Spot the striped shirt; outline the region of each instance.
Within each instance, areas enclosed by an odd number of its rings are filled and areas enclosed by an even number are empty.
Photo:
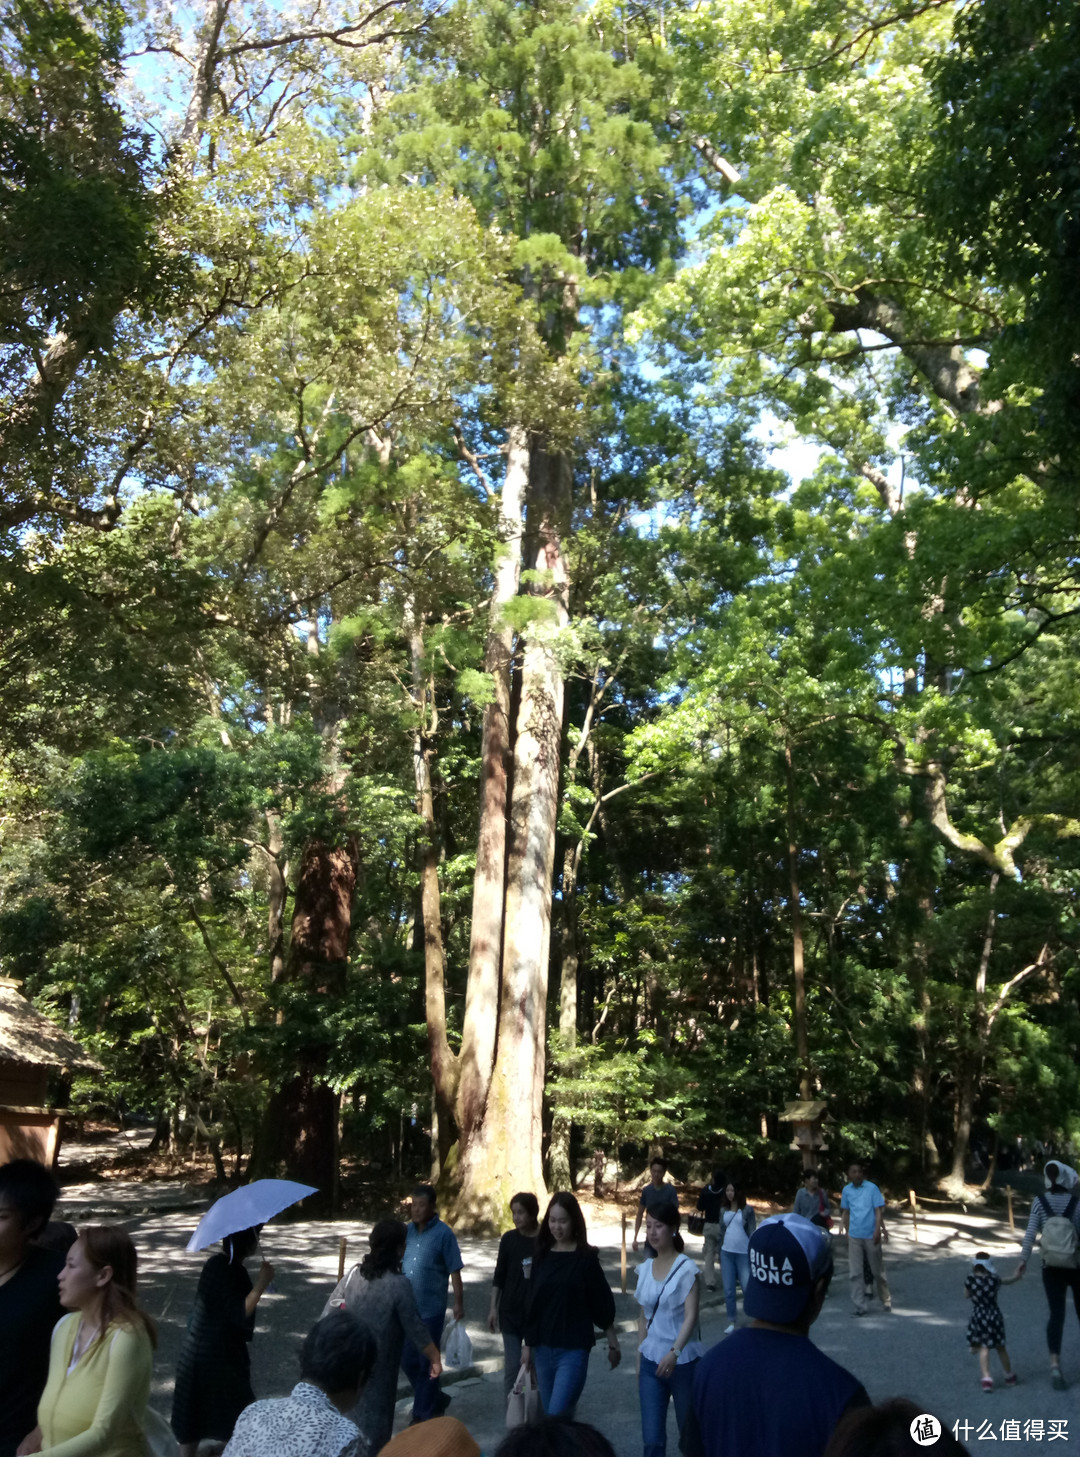
[[[1021,1261],[1025,1263],[1030,1259],[1037,1234],[1043,1229],[1047,1218],[1046,1207],[1048,1204],[1053,1215],[1063,1215],[1074,1196],[1074,1191],[1051,1191],[1034,1199],[1021,1253]],[[1080,1200],[1073,1212],[1072,1219],[1080,1242]]]

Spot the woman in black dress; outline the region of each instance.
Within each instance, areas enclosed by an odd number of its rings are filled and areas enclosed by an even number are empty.
[[[233,1234],[222,1241],[223,1251],[210,1257],[202,1269],[194,1304],[177,1362],[171,1425],[180,1447],[180,1457],[194,1457],[201,1440],[228,1441],[240,1412],[255,1399],[251,1385],[248,1343],[253,1338],[256,1306],[274,1277],[273,1267],[264,1259],[254,1284],[243,1263],[257,1252],[260,1226]]]
[[[553,1195],[538,1234],[530,1284],[521,1359],[523,1364],[533,1363],[544,1411],[548,1416],[565,1415],[571,1418],[586,1381],[589,1354],[595,1342],[595,1327],[604,1331],[608,1341],[610,1366],[617,1366],[622,1356],[615,1328],[615,1301],[595,1249],[588,1244],[584,1218],[576,1197],[566,1191]]]

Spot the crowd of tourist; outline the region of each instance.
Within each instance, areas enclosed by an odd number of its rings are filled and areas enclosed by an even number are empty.
[[[382,1219],[371,1229],[368,1254],[335,1287],[300,1350],[300,1380],[287,1398],[254,1400],[248,1351],[258,1304],[275,1274],[264,1258],[254,1279],[244,1266],[259,1254],[259,1227],[233,1232],[202,1269],[177,1364],[170,1425],[149,1408],[156,1326],[137,1301],[137,1251],[124,1229],[100,1225],[58,1232],[49,1225],[58,1188],[42,1165],[17,1159],[0,1169],[0,1457],[192,1457],[205,1442],[234,1457],[480,1457],[465,1425],[446,1414],[440,1343],[450,1298],[455,1320],[463,1318],[462,1256],[453,1232],[438,1215],[434,1188],[414,1190],[409,1222]],[[705,1238],[704,1276],[685,1252],[677,1197],[662,1160],[655,1160],[640,1199],[633,1246],[646,1236],[637,1276],[637,1375],[643,1457],[665,1457],[668,1410],[672,1405],[685,1457],[875,1457],[915,1450],[910,1430],[917,1413],[904,1401],[873,1408],[860,1381],[809,1340],[833,1277],[832,1209],[815,1173],[808,1170],[792,1211],[757,1221],[742,1192],[718,1169],[697,1202]],[[622,1361],[614,1298],[575,1195],[556,1192],[541,1219],[536,1195],[521,1191],[511,1202],[513,1228],[501,1236],[487,1324],[503,1338],[505,1396],[536,1389],[532,1416],[508,1432],[496,1457],[615,1457],[606,1437],[575,1419],[598,1331],[613,1368]],[[964,1291],[972,1305],[966,1339],[979,1357],[982,1386],[991,1390],[990,1353],[996,1350],[1007,1386],[1015,1382],[997,1292],[1022,1277],[1039,1238],[1052,1383],[1061,1385],[1060,1350],[1069,1291],[1080,1318],[1080,1179],[1068,1165],[1051,1161],[1033,1207],[1016,1272],[1003,1278],[985,1250],[976,1254]],[[852,1313],[861,1317],[874,1294],[886,1313],[893,1307],[883,1257],[885,1200],[860,1163],[852,1163],[840,1198],[840,1229],[847,1241]],[[714,1289],[718,1253],[729,1322],[724,1338],[706,1350],[700,1333],[700,1289]],[[399,1368],[413,1387],[411,1423],[392,1436]],[[937,1452],[964,1450],[946,1431]]]

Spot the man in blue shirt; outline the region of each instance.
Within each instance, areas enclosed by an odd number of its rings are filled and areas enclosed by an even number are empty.
[[[832,1258],[828,1234],[799,1215],[783,1214],[761,1222],[749,1239],[750,1278],[744,1297],[744,1312],[750,1323],[713,1346],[697,1364],[691,1413],[679,1444],[688,1457],[821,1457],[841,1417],[850,1409],[870,1404],[866,1392],[855,1376],[818,1349],[809,1338],[809,1330],[821,1310],[832,1275]]]
[[[885,1200],[877,1185],[866,1179],[862,1164],[856,1160],[848,1167],[848,1182],[841,1193],[841,1229],[848,1239],[849,1274],[851,1295],[856,1317],[867,1314],[867,1293],[864,1283],[864,1255],[873,1278],[885,1312],[892,1312],[891,1294],[884,1270],[882,1248],[882,1229]]]
[[[453,1312],[455,1321],[464,1318],[462,1272],[463,1262],[454,1233],[437,1215],[435,1190],[427,1184],[413,1190],[405,1253],[402,1268],[412,1287],[419,1314],[437,1347],[440,1343],[446,1312],[448,1276],[452,1283],[454,1295]],[[442,1414],[451,1399],[440,1391],[438,1381],[430,1379],[430,1361],[406,1338],[400,1364],[414,1390],[413,1423],[425,1421]]]

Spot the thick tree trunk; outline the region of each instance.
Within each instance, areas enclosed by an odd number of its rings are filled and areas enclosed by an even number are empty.
[[[516,425],[508,432],[506,468],[500,506],[500,536],[503,546],[496,566],[484,668],[491,677],[493,699],[485,707],[482,735],[479,829],[472,909],[470,956],[462,1039],[456,1117],[462,1137],[468,1141],[481,1120],[494,1065],[498,1020],[506,876],[507,828],[511,767],[511,670],[514,630],[506,618],[507,605],[517,595],[521,566],[522,516],[529,475],[529,445],[525,429]]]
[[[334,1007],[343,995],[350,939],[352,899],[356,881],[356,859],[354,849],[313,840],[306,846],[297,885],[285,980],[303,983],[309,1002]],[[333,1206],[337,1195],[337,1096],[324,1080],[330,1045],[313,1033],[303,1046],[295,1072],[272,1095],[264,1117],[257,1156],[251,1158],[260,1176],[282,1169],[290,1176],[319,1188],[323,1207]]]
[[[500,1228],[506,1221],[510,1196],[519,1189],[545,1190],[542,1163],[542,1106],[545,1060],[546,1010],[555,837],[558,811],[564,684],[555,635],[566,625],[568,576],[561,543],[570,501],[571,470],[567,457],[536,449],[530,461],[527,563],[539,574],[531,590],[549,603],[546,616],[531,624],[521,672],[522,686],[514,747],[510,842],[502,949],[502,973],[496,1058],[481,1128],[461,1146],[454,1217],[475,1227]]]

